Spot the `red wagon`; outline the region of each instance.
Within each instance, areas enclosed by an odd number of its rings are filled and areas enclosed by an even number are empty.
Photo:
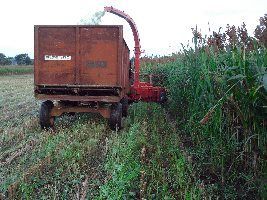
[[[140,48],[138,32],[132,19],[124,13],[111,7],[106,7],[105,10],[118,15],[128,21],[133,31],[135,42],[135,48],[134,83],[130,86],[130,71],[129,49],[123,38],[123,26],[101,26],[97,25],[91,26],[84,25],[48,26],[35,26],[35,32],[34,81],[35,87],[34,92],[36,98],[45,101],[41,104],[40,113],[40,124],[42,128],[48,128],[53,127],[55,117],[59,116],[65,113],[90,112],[99,113],[105,118],[109,119],[109,125],[113,130],[122,128],[122,116],[127,116],[128,106],[128,101],[147,101],[162,102],[166,100],[166,92],[164,88],[156,87],[149,83],[139,82],[139,66]]]

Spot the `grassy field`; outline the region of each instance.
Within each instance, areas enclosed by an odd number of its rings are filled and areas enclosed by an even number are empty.
[[[253,199],[264,197],[265,177],[264,172],[266,168],[260,154],[256,161],[255,168],[250,169],[250,163],[247,157],[240,158],[240,154],[236,153],[235,146],[240,144],[229,142],[237,139],[226,132],[216,136],[219,132],[213,132],[214,136],[210,136],[215,118],[210,122],[211,126],[206,127],[200,126],[189,119],[184,119],[180,117],[175,117],[168,111],[173,104],[172,99],[165,107],[155,104],[138,103],[131,106],[129,116],[124,121],[124,129],[119,132],[110,131],[106,121],[98,115],[86,114],[77,114],[73,116],[63,116],[56,119],[56,131],[41,131],[38,122],[38,116],[39,102],[33,98],[33,75],[10,75],[1,77],[0,82],[1,109],[0,126],[0,188],[1,198],[6,199],[14,198],[19,199],[135,199],[143,198],[150,199],[179,199],[226,198],[235,199],[241,197]],[[197,123],[204,115],[199,113],[191,116],[198,116]],[[257,126],[264,136],[266,132],[260,125]],[[223,161],[230,156],[234,158],[233,162]],[[238,168],[246,161],[248,166],[244,168]],[[262,138],[259,144],[264,148],[265,142]],[[245,141],[245,145],[250,144],[249,138],[253,138],[249,136]],[[239,187],[236,183],[245,183]]]
[[[0,75],[4,75],[21,74],[29,74],[33,73],[34,70],[32,65],[26,66],[21,66],[15,65],[13,66],[0,66]]]
[[[73,197],[77,195],[77,190],[80,186],[81,181],[88,177],[90,179],[87,184],[95,184],[90,176],[95,176],[97,170],[97,166],[101,159],[97,154],[101,154],[98,150],[103,147],[102,142],[109,132],[103,119],[98,116],[86,115],[77,115],[74,117],[63,116],[56,123],[57,128],[55,132],[47,132],[40,129],[38,122],[38,115],[39,103],[33,97],[33,75],[16,75],[14,76],[2,76],[0,80],[1,87],[0,88],[1,103],[0,132],[1,137],[0,144],[0,170],[0,191],[4,197],[29,199],[30,198],[51,198],[59,196],[64,197]]]
[[[97,115],[87,114],[60,117],[56,122],[56,128],[54,132],[42,131],[38,124],[38,111],[39,103],[33,98],[33,75],[14,75],[12,76],[2,76],[0,81],[1,107],[2,114],[0,128],[1,139],[0,152],[0,182],[0,190],[2,198],[43,199],[100,199],[143,198],[165,198],[174,199],[180,196],[187,197],[195,197],[201,195],[201,190],[193,182],[189,182],[190,176],[190,165],[185,165],[187,158],[179,148],[180,142],[176,128],[168,123],[167,116],[162,107],[158,105],[141,103],[135,104],[131,107],[129,117],[124,120],[124,129],[118,133],[109,129],[105,120]]]
[[[222,193],[218,190],[221,179],[214,179],[214,174],[208,172],[209,168],[200,160],[203,153],[195,151],[205,150],[203,146],[201,148],[184,133],[184,127],[167,113],[168,107],[164,108],[156,104],[137,103],[131,106],[129,115],[124,121],[124,127],[122,131],[118,132],[111,131],[108,127],[106,121],[97,115],[87,114],[60,117],[56,122],[56,128],[54,132],[42,131],[38,124],[38,111],[39,103],[34,99],[32,91],[33,75],[16,75],[14,76],[3,76],[0,81],[1,85],[1,109],[4,113],[1,117],[0,132],[1,136],[0,155],[0,174],[1,180],[0,188],[1,198],[6,199],[10,198],[23,199],[130,199],[144,198],[149,199],[196,199],[221,197],[234,199],[239,197],[230,181],[223,187],[233,189]],[[248,179],[248,184],[255,184],[253,179]],[[259,196],[255,192],[256,185],[253,193],[256,200]],[[244,171],[239,171],[245,175]]]

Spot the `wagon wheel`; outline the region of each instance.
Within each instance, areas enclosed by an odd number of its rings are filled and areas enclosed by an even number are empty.
[[[162,104],[163,104],[167,101],[167,97],[166,92],[161,92],[160,95],[160,99],[159,103]]]
[[[48,129],[53,127],[54,125],[54,118],[55,117],[51,116],[51,111],[54,106],[53,102],[48,100],[46,101],[41,104],[40,111],[39,115],[40,125],[42,129]]]
[[[125,96],[121,101],[122,107],[122,115],[123,117],[127,117],[128,113],[129,103],[128,104],[128,100]]]
[[[109,121],[109,125],[112,130],[120,130],[122,127],[122,104],[120,103],[116,103],[118,104],[113,104],[111,107],[111,111]]]

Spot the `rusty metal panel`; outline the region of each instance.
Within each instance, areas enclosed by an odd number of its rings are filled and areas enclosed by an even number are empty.
[[[39,27],[35,32],[37,32],[38,36],[35,40],[38,44],[37,51],[35,57],[37,60],[35,67],[35,84],[54,84],[58,85],[75,84],[75,69],[76,63],[75,64],[76,51],[76,46],[75,27]]]
[[[120,58],[118,57],[119,51],[120,46],[122,45],[119,41],[119,27],[85,27],[80,29],[80,57],[81,61],[80,72],[80,85],[120,85],[120,81],[119,72],[121,67],[120,64]]]
[[[88,102],[92,101],[99,102],[108,102],[112,103],[119,102],[121,98],[117,96],[84,96],[66,95],[58,95],[50,94],[52,95],[40,94],[35,94],[35,97],[40,100],[55,100],[60,101],[58,100],[75,101]]]
[[[89,95],[88,92],[83,96],[77,93],[75,97],[71,95],[66,96],[57,94],[56,90],[49,96],[49,99],[60,100],[60,98],[70,100],[79,101],[79,97],[83,101],[89,101],[91,97],[91,101],[101,101],[112,102],[124,96],[128,93],[130,88],[129,77],[129,49],[123,39],[123,33],[122,26],[107,26],[65,25],[63,26],[35,26],[35,54],[34,73],[35,85],[38,87],[59,86],[67,90],[71,90],[70,86],[86,88],[98,88],[103,87],[108,88],[118,88],[119,93],[118,96],[102,97],[93,97],[94,94]],[[44,99],[48,96],[43,94],[42,91],[35,95]]]
[[[123,85],[122,83],[123,91],[126,92],[122,95],[125,96],[130,89],[130,83],[129,76],[130,70],[129,72],[130,68],[130,59],[129,61],[130,52],[128,47],[125,41],[123,41],[123,70],[123,77],[122,75]]]

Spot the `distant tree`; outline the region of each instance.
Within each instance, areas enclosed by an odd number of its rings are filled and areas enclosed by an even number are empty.
[[[5,55],[6,54],[0,53],[0,65],[11,65],[12,63],[12,58],[10,57],[7,58]]]
[[[0,65],[5,65],[6,56],[2,53],[0,53]]]
[[[12,57],[7,57],[7,65],[12,65],[12,61],[15,59]]]
[[[32,63],[32,62],[29,56],[27,55],[29,54],[18,54],[20,55],[16,55],[15,58],[16,61],[18,65],[31,65]]]
[[[255,30],[255,36],[259,41],[261,43],[267,48],[267,14],[265,14],[263,18],[262,16],[260,19],[260,23]]]
[[[15,60],[15,58],[11,57],[7,57],[8,63],[8,65],[13,65],[13,64]]]

